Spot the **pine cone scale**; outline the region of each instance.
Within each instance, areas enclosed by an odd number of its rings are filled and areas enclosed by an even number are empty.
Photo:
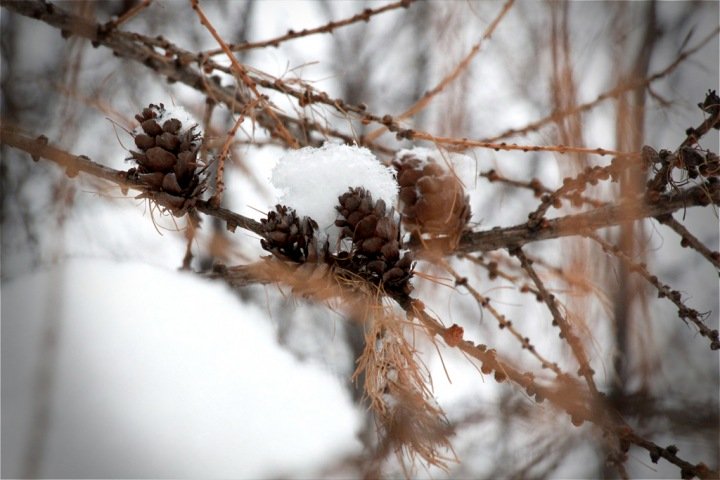
[[[158,123],[153,119],[149,119],[142,122],[141,126],[144,132],[149,136],[154,137],[162,133],[162,129]]]
[[[155,142],[154,137],[150,137],[149,135],[142,133],[144,134],[138,134],[135,138],[135,143],[137,147],[143,150],[146,150],[155,146]]]

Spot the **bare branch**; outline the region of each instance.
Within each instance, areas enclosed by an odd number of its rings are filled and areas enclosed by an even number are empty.
[[[454,252],[492,251],[497,249],[519,247],[533,242],[583,234],[588,231],[613,226],[625,222],[662,215],[693,206],[705,206],[711,203],[720,204],[720,184],[694,186],[678,193],[661,195],[656,203],[648,203],[644,197],[598,208],[582,213],[544,221],[539,227],[534,228],[527,224],[476,232],[465,232]],[[81,171],[109,181],[123,188],[131,188],[152,194],[154,199],[168,208],[176,204],[176,198],[161,192],[153,192],[149,186],[139,181],[128,178],[127,172],[118,171],[101,165],[84,156],[76,156],[46,144],[45,136],[43,141],[21,134],[3,126],[0,130],[1,142],[30,153],[33,157],[43,157],[64,167],[69,176],[74,176]],[[226,221],[229,229],[240,227],[261,235],[260,224],[256,221],[219,207],[212,206],[209,202],[198,200],[192,206],[199,211]],[[445,245],[444,240],[420,240],[413,237],[407,247],[432,249],[436,245]]]
[[[703,315],[694,309],[688,307],[683,303],[681,293],[675,290],[659,281],[657,277],[649,272],[645,264],[634,261],[626,252],[604,240],[594,233],[588,233],[587,237],[598,243],[606,253],[615,256],[623,262],[627,267],[629,271],[638,273],[641,276],[657,290],[659,298],[668,298],[678,309],[679,317],[684,321],[691,321],[698,329],[699,333],[710,341],[710,348],[713,350],[720,350],[720,339],[718,330],[710,329],[702,320]]]
[[[468,232],[463,235],[456,251],[463,252],[479,251],[484,252],[511,246],[522,246],[532,242],[577,235],[585,231],[594,230],[665,214],[696,206],[705,206],[711,203],[716,205],[720,204],[720,187],[715,186],[698,185],[676,193],[662,195],[657,202],[650,203],[643,197],[624,201],[620,203],[594,209],[587,212],[546,220],[536,229],[531,228],[528,223],[504,228],[496,227],[490,230],[475,232]],[[427,242],[430,247],[435,243],[431,240]]]
[[[663,69],[647,77],[624,82],[609,90],[600,94],[592,101],[553,112],[549,115],[520,128],[509,129],[495,136],[485,138],[483,141],[490,142],[497,142],[511,136],[518,135],[524,135],[537,130],[548,124],[559,121],[569,116],[588,111],[608,99],[616,98],[625,93],[641,88],[649,88],[652,83],[670,74],[684,61],[703,47],[720,33],[720,28],[716,28],[696,45],[680,53],[676,59]]]
[[[190,0],[191,5],[199,17],[202,25],[205,26],[224,51],[231,62],[233,72],[242,82],[246,86],[251,90],[257,101],[272,120],[277,129],[277,135],[284,139],[291,148],[298,148],[299,145],[297,141],[287,130],[285,126],[275,113],[263,96],[258,92],[256,84],[248,75],[246,70],[238,61],[232,53],[227,45],[213,26],[199,4],[199,0]]]
[[[47,144],[47,138],[43,136],[34,139],[13,131],[3,125],[0,129],[0,142],[29,153],[34,158],[44,158],[53,162],[64,168],[68,177],[75,177],[80,171],[108,181],[119,186],[122,190],[133,189],[149,196],[160,205],[172,210],[178,209],[178,199],[181,204],[184,199],[161,192],[154,191],[153,187],[129,176],[127,172],[115,170],[101,165],[82,155],[77,156]],[[196,200],[190,205],[185,205],[185,208],[192,208],[198,211],[218,218],[225,221],[229,230],[233,231],[239,227],[261,235],[262,231],[260,223],[252,219],[235,213],[221,207],[213,206],[209,201]]]
[[[396,120],[404,120],[415,115],[426,107],[434,97],[440,93],[466,70],[475,56],[480,50],[483,42],[489,39],[505,15],[513,6],[515,0],[507,0],[500,12],[487,28],[483,34],[480,41],[475,44],[468,53],[456,66],[453,70],[449,73],[433,88],[425,93],[421,98],[405,111],[396,117]],[[385,132],[385,128],[381,128],[369,133],[365,138],[366,141],[373,141]]]
[[[415,0],[402,0],[373,9],[367,8],[360,13],[343,20],[333,21],[321,26],[309,29],[304,29],[297,31],[290,30],[284,35],[264,41],[252,42],[245,42],[233,45],[228,45],[231,51],[243,51],[253,49],[268,47],[277,47],[281,43],[291,40],[308,36],[320,33],[332,33],[335,29],[350,25],[362,21],[369,22],[373,16],[389,11],[401,8],[408,8]],[[200,53],[204,56],[213,56],[224,52],[223,48]]]

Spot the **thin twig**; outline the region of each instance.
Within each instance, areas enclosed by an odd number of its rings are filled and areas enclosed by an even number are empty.
[[[556,362],[551,362],[542,356],[531,342],[529,338],[521,334],[514,326],[511,320],[509,320],[492,305],[489,298],[483,295],[473,287],[469,283],[467,278],[461,276],[458,272],[453,269],[447,261],[443,260],[440,263],[444,269],[454,277],[457,285],[467,290],[476,301],[478,306],[490,312],[493,317],[497,320],[500,329],[506,329],[520,342],[522,349],[525,349],[539,361],[543,369],[549,369],[559,376],[566,375],[559,367]]]
[[[682,301],[682,296],[680,292],[675,290],[659,281],[657,277],[649,272],[645,264],[636,262],[626,253],[619,248],[604,240],[594,233],[587,233],[586,236],[599,244],[606,253],[614,256],[621,260],[627,267],[629,271],[638,273],[641,276],[657,290],[659,298],[668,298],[678,309],[679,316],[683,321],[688,320],[694,324],[698,329],[699,333],[710,341],[710,348],[713,350],[720,350],[720,339],[718,330],[709,328],[701,319],[702,315],[697,311],[686,306]]]
[[[193,257],[192,250],[192,245],[196,237],[197,229],[199,225],[199,218],[196,212],[192,211],[186,215],[186,222],[187,222],[185,231],[186,243],[186,249],[181,269],[186,271],[190,270]]]
[[[210,203],[215,206],[219,206],[222,202],[224,190],[224,168],[226,159],[228,155],[236,133],[239,127],[245,118],[241,113],[235,122],[233,127],[227,133],[226,139],[222,147],[220,156],[218,158],[217,162],[215,190],[210,200]]]
[[[683,225],[672,217],[671,215],[656,216],[656,220],[672,229],[682,238],[681,245],[689,247],[695,250],[704,257],[718,269],[720,269],[720,252],[711,250],[706,246]]]
[[[541,202],[539,206],[528,215],[528,224],[533,228],[538,226],[544,220],[544,216],[547,212],[553,206],[557,208],[561,205],[560,199],[571,197],[575,203],[581,197],[580,192],[584,191],[588,184],[594,185],[601,181],[611,180],[614,181],[619,177],[624,170],[633,168],[637,169],[643,164],[638,162],[634,158],[630,158],[623,162],[613,161],[610,165],[601,167],[597,166],[585,168],[583,171],[573,178],[569,177],[564,178],[560,187],[549,193],[541,196]]]
[[[500,12],[487,28],[480,39],[470,50],[466,56],[457,64],[455,68],[438,83],[435,87],[428,91],[416,102],[401,114],[395,117],[398,120],[404,120],[416,114],[425,108],[435,96],[442,92],[445,88],[458,78],[462,72],[466,70],[475,56],[480,50],[483,43],[490,38],[502,19],[514,4],[514,0],[508,0],[503,7]],[[386,131],[386,128],[381,127],[365,135],[365,140],[371,142],[375,140]]]
[[[509,129],[495,136],[485,138],[483,141],[490,142],[496,142],[515,135],[524,135],[537,130],[550,123],[559,121],[568,116],[586,112],[606,100],[617,97],[625,93],[639,88],[648,87],[654,82],[668,75],[678,67],[682,62],[702,48],[720,32],[720,28],[716,28],[693,47],[679,54],[675,60],[663,69],[647,77],[623,83],[599,95],[592,101],[566,109],[555,111],[549,115],[520,128]]]
[[[129,9],[116,19],[108,22],[103,26],[104,31],[108,31],[116,28],[128,21],[150,5],[153,0],[143,0],[137,4]]]
[[[200,152],[200,158],[203,165],[208,165],[208,153],[210,140],[211,122],[212,115],[216,105],[215,101],[210,98],[206,99],[204,113],[202,123],[203,137]]]
[[[560,145],[538,146],[540,145],[521,145],[514,143],[497,143],[461,138],[435,136],[425,132],[410,129],[402,132],[406,138],[411,139],[423,140],[440,145],[444,145],[455,150],[460,151],[475,148],[480,148],[491,149],[497,151],[511,151],[534,152],[542,151],[559,153],[563,154],[574,153],[605,156],[610,155],[623,158],[640,155],[636,152],[623,152],[609,149]]]
[[[299,145],[296,139],[292,136],[283,123],[277,116],[274,111],[262,95],[258,91],[255,82],[247,75],[247,71],[239,62],[207,17],[199,4],[199,0],[190,0],[191,6],[196,12],[201,22],[216,40],[231,62],[234,72],[245,85],[250,89],[265,111],[275,122],[277,134],[286,141],[291,148],[298,148]]]
[[[286,34],[268,40],[255,42],[245,42],[238,44],[228,44],[229,49],[234,52],[267,47],[278,47],[280,43],[287,41],[320,33],[332,33],[335,29],[356,23],[362,21],[369,22],[371,17],[385,12],[400,8],[408,8],[415,0],[401,0],[375,9],[367,8],[360,13],[343,20],[333,21],[321,26],[309,29],[305,29],[298,31],[289,30]],[[200,56],[207,57],[217,55],[224,52],[223,48],[204,52],[201,52]]]
[[[528,275],[533,281],[542,298],[552,315],[553,319],[553,324],[559,328],[561,333],[561,338],[564,338],[570,346],[573,353],[580,366],[578,374],[584,378],[593,396],[598,397],[598,392],[593,376],[595,371],[590,367],[589,360],[580,339],[574,332],[569,322],[561,313],[559,309],[554,295],[550,294],[542,281],[521,248],[510,249],[510,254],[516,256],[520,262],[522,267]]]
[[[543,184],[539,179],[533,178],[529,181],[522,181],[509,178],[499,173],[494,169],[479,173],[478,176],[485,178],[491,183],[498,182],[514,187],[532,190],[535,196],[539,198],[546,194],[550,195],[557,191],[551,189]],[[605,202],[577,193],[568,194],[560,192],[555,195],[570,201],[573,206],[579,206],[585,204],[595,207],[607,206],[609,202]]]

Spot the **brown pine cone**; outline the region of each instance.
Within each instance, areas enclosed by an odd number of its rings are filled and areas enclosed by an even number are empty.
[[[352,240],[353,248],[347,257],[343,257],[347,267],[374,283],[383,284],[388,289],[409,293],[411,288],[409,281],[413,273],[413,258],[411,252],[407,252],[400,258],[399,229],[393,218],[393,210],[388,211],[384,200],[373,201],[371,194],[361,187],[353,188],[339,197],[339,204],[336,208],[341,216],[334,224],[342,229],[340,239],[348,238]]]
[[[457,178],[431,159],[427,162],[422,161],[410,153],[392,161],[397,171],[397,180],[400,187],[399,198],[404,227],[414,234],[428,234],[432,236],[446,236],[456,241],[470,220],[471,214],[469,198],[464,192],[463,186]]]
[[[260,219],[265,238],[260,240],[262,248],[283,259],[289,260],[300,263],[317,260],[317,251],[315,247],[314,234],[318,227],[317,223],[308,217],[299,218],[294,210],[282,205],[276,205],[275,211],[269,211],[266,219]]]
[[[700,174],[707,178],[716,177],[720,176],[720,158],[716,154],[712,152],[708,152],[705,163],[702,164],[699,168]]]
[[[157,105],[151,104],[135,117],[140,123],[141,131],[134,135],[134,140],[139,151],[131,151],[132,158],[138,165],[135,171],[139,178],[156,189],[174,195],[188,198],[198,195],[202,191],[204,184],[198,171],[197,156],[201,141],[196,125],[184,125],[176,118],[166,118],[164,104]]]

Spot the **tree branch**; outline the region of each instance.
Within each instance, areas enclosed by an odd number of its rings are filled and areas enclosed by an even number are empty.
[[[642,197],[594,209],[581,213],[547,220],[537,228],[531,228],[527,223],[505,228],[496,227],[490,230],[465,233],[461,238],[456,252],[483,252],[515,246],[521,246],[533,242],[570,236],[581,235],[584,231],[600,229],[669,213],[696,206],[706,206],[711,203],[716,205],[720,204],[720,186],[713,184],[711,185],[698,185],[675,193],[660,195],[658,202],[650,203]],[[432,247],[435,242],[425,240],[425,244]],[[420,244],[419,240],[414,240],[412,244]]]
[[[154,200],[160,205],[174,211],[178,209],[178,204],[187,199],[156,191],[150,186],[139,180],[132,177],[125,171],[119,171],[99,164],[84,155],[77,156],[47,144],[47,138],[43,136],[34,139],[14,131],[4,126],[0,126],[0,142],[28,153],[35,159],[44,158],[55,163],[64,168],[68,177],[75,177],[80,171],[118,185],[122,190],[134,189]],[[233,231],[238,227],[245,229],[260,235],[262,231],[260,223],[255,220],[238,214],[226,209],[212,205],[209,201],[199,200],[193,200],[191,204],[185,205],[205,214],[210,215],[225,221],[229,230]]]
[[[660,195],[657,202],[649,203],[643,197],[590,210],[583,213],[547,220],[535,229],[526,224],[475,232],[467,232],[462,236],[456,249],[448,253],[486,252],[498,249],[518,247],[534,242],[584,234],[585,232],[613,226],[626,222],[668,214],[678,210],[695,206],[705,206],[711,203],[720,205],[720,184],[700,185],[671,194]],[[28,153],[35,158],[45,158],[63,167],[69,176],[74,176],[80,171],[111,182],[125,189],[130,188],[147,193],[161,205],[172,209],[177,208],[178,197],[155,191],[141,181],[128,177],[127,172],[115,170],[97,163],[85,156],[77,156],[47,144],[45,136],[34,138],[24,135],[5,126],[0,126],[0,141]],[[233,231],[237,226],[261,235],[260,223],[226,209],[214,206],[209,201],[195,200],[192,206],[197,210],[225,221],[229,230]],[[406,246],[415,249],[441,247],[445,240],[421,240],[413,237]]]
[[[200,67],[230,72],[230,70],[206,58],[199,58],[196,54],[180,48],[161,37],[150,38],[136,33],[130,33],[107,28],[103,25],[65,11],[53,4],[38,0],[0,0],[0,5],[21,15],[39,20],[58,29],[65,38],[74,35],[90,40],[95,47],[102,45],[112,50],[116,56],[135,61],[144,65],[172,82],[180,82],[196,90],[216,102],[226,105],[233,113],[241,114],[246,105],[253,102],[246,91],[232,86],[223,86],[205,75]],[[353,139],[349,136],[321,126],[307,119],[298,119],[276,112],[275,114],[284,124],[292,125],[298,141],[304,144],[311,144],[307,132],[314,131],[352,143]],[[276,129],[276,121],[266,112],[259,108],[253,112],[255,118],[262,127],[272,135]],[[198,68],[191,67],[193,62],[197,62]],[[259,85],[267,86],[253,78]]]
[[[396,2],[379,7],[375,9],[367,8],[361,12],[346,19],[330,22],[318,27],[296,31],[290,30],[285,34],[268,40],[253,42],[245,42],[233,45],[229,44],[230,51],[242,51],[259,48],[270,47],[278,47],[280,43],[299,38],[321,33],[331,33],[336,29],[362,21],[366,22],[370,21],[371,17],[388,11],[400,8],[408,8],[414,0],[401,0]],[[213,56],[223,53],[224,49],[216,49],[201,53],[206,56]]]

